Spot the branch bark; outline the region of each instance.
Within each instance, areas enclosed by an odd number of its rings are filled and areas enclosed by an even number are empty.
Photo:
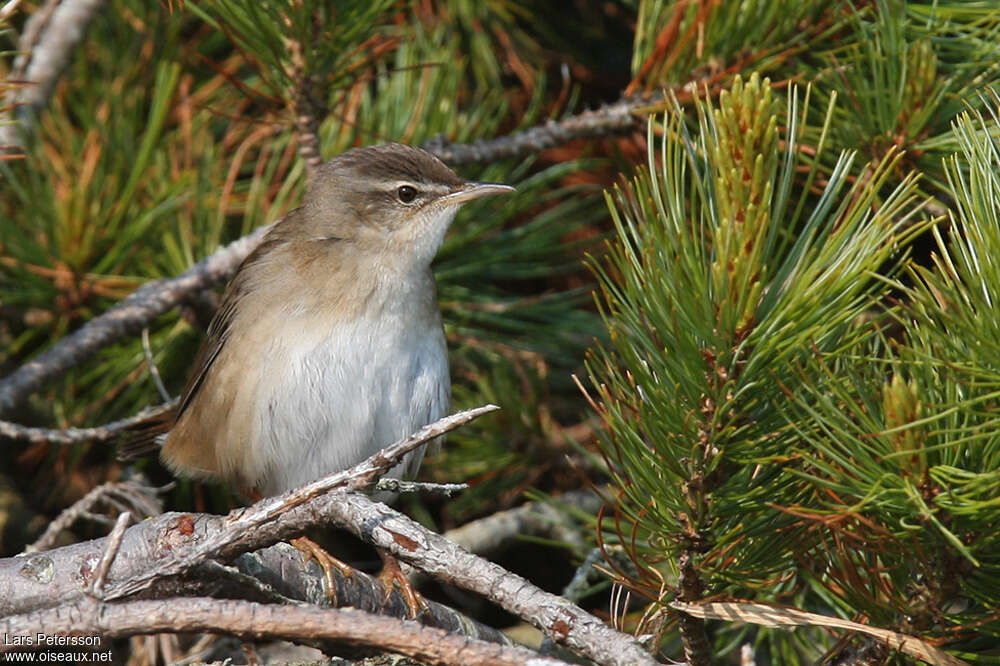
[[[598,663],[610,666],[650,666],[657,663],[633,637],[617,632],[578,606],[556,595],[543,591],[528,581],[495,564],[470,553],[441,536],[430,531],[390,508],[359,494],[343,494],[333,502],[323,502],[322,512],[334,523],[439,580],[483,596],[507,611],[531,623],[555,641]]]
[[[20,80],[25,85],[11,86],[9,95],[0,106],[11,107],[0,119],[0,151],[14,152],[23,149],[22,137],[33,130],[38,116],[47,104],[57,82],[90,23],[105,4],[105,0],[62,0],[48,11],[40,10],[28,20],[17,49],[23,53],[15,63],[11,78]]]
[[[87,442],[109,442],[114,440],[124,431],[132,427],[171,411],[179,403],[176,399],[163,404],[147,408],[132,416],[99,426],[84,428],[53,429],[29,427],[6,421],[0,421],[0,437],[32,444],[46,443],[64,445],[70,445]]]
[[[489,163],[505,159],[519,159],[579,139],[602,138],[636,129],[638,109],[662,102],[664,97],[661,93],[653,96],[636,96],[628,97],[606,105],[558,120],[550,120],[529,129],[506,136],[463,144],[452,143],[441,137],[433,138],[422,146],[449,164],[466,164]]]
[[[331,607],[331,600],[323,583],[324,573],[314,559],[305,560],[300,551],[286,543],[278,543],[271,547],[241,555],[232,563],[237,572],[260,583],[269,590],[288,599],[324,607]],[[388,598],[380,580],[357,570],[347,578],[334,570],[337,605],[409,620],[412,613],[403,593],[394,587]],[[457,610],[425,598],[426,608],[417,619],[422,623],[454,633],[485,641],[507,645],[514,644],[506,635],[494,628],[475,621]],[[203,577],[200,568],[190,578],[195,581]],[[251,597],[241,595],[237,598],[256,600]],[[191,591],[186,591],[184,596],[190,595]]]
[[[325,639],[352,646],[361,646],[399,653],[435,664],[498,666],[566,666],[565,662],[541,656],[524,648],[485,642],[448,633],[444,630],[394,618],[380,616],[353,609],[330,609],[269,605],[243,601],[189,598],[104,604],[90,598],[28,615],[13,616],[0,621],[0,631],[9,636],[33,636],[40,631],[48,635],[97,634],[111,638],[141,634],[195,632],[222,632],[246,638],[281,638],[305,641]],[[25,648],[0,643],[0,653]]]
[[[707,635],[705,623],[703,619],[690,614],[681,612],[678,616],[678,623],[686,658],[692,666],[712,666],[712,650]],[[678,564],[679,572],[678,590],[677,597],[686,602],[694,602],[701,599],[704,591],[700,576],[693,562],[694,555],[689,551],[684,551],[680,556]]]

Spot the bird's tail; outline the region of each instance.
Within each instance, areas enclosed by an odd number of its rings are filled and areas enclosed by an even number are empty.
[[[173,425],[176,419],[177,410],[176,403],[167,408],[158,410],[145,419],[136,422],[123,430],[117,449],[117,458],[121,461],[130,461],[158,454],[166,434]]]

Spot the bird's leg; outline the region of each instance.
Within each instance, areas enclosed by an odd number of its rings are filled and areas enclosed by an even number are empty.
[[[308,537],[302,536],[288,542],[303,553],[305,564],[310,559],[314,559],[322,569],[324,576],[324,586],[326,594],[333,607],[338,606],[338,597],[334,570],[339,571],[343,577],[348,578],[353,576],[354,571],[349,565],[328,553],[324,548]],[[264,496],[260,491],[252,487],[240,487],[240,492],[252,502],[260,501]]]
[[[338,606],[338,598],[334,568],[344,577],[349,578],[353,576],[354,570],[346,563],[333,556],[310,538],[303,536],[291,540],[289,543],[302,552],[304,557],[304,562],[308,562],[310,558],[315,560],[324,572],[324,585],[327,596],[334,607]]]
[[[408,608],[411,618],[417,618],[422,611],[428,610],[426,602],[413,586],[403,572],[397,559],[387,552],[377,548],[377,550],[383,562],[383,569],[379,575],[379,579],[383,586],[384,591],[383,604],[387,603],[395,585],[398,585]]]

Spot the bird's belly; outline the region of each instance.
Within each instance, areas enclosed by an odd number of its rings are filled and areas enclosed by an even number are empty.
[[[450,392],[445,342],[440,324],[418,330],[401,330],[397,327],[369,323],[343,326],[318,339],[308,334],[273,341],[260,373],[264,383],[259,388],[251,444],[240,475],[265,495],[283,492],[333,472],[347,469],[446,413]],[[411,454],[390,473],[398,477],[415,473],[423,456],[422,448]]]

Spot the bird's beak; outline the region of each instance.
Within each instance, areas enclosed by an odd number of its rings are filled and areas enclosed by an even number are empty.
[[[446,195],[443,199],[449,204],[462,204],[472,200],[484,197],[513,192],[516,191],[514,187],[508,185],[496,183],[474,182],[467,182],[459,189]]]

